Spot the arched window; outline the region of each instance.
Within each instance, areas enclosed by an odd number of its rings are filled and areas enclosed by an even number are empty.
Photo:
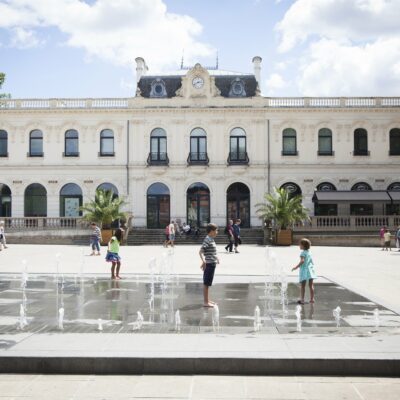
[[[167,186],[162,183],[158,182],[153,184],[148,188],[147,193],[147,228],[165,228],[170,222],[170,192]]]
[[[329,156],[333,155],[332,138],[332,131],[327,128],[323,128],[319,130],[318,135],[318,155],[325,156]]]
[[[353,191],[371,191],[372,189],[372,188],[368,183],[364,182],[360,182],[355,184],[354,184],[351,189]]]
[[[80,208],[82,205],[82,191],[80,187],[76,184],[72,183],[68,183],[61,188],[60,193],[60,217],[78,217],[82,215]]]
[[[370,154],[368,148],[368,134],[366,130],[362,128],[359,128],[354,130],[354,150],[353,154],[356,156],[367,156]]]
[[[96,190],[100,190],[99,189],[106,191],[111,191],[113,194],[113,198],[115,198],[119,197],[119,193],[117,187],[110,183],[106,182],[99,185]]]
[[[47,191],[43,185],[35,183],[30,185],[25,189],[24,202],[24,213],[25,217],[47,217]]]
[[[387,189],[389,191],[400,191],[400,182],[395,182],[391,184],[390,184]]]
[[[168,164],[167,147],[167,140],[166,131],[161,128],[156,128],[151,132],[150,139],[150,152],[148,160],[148,164]]]
[[[67,157],[75,157],[79,156],[79,135],[77,130],[73,129],[65,131],[65,147],[64,156]]]
[[[36,129],[32,131],[30,133],[29,156],[32,157],[43,157],[43,134],[41,130]]]
[[[207,185],[197,182],[189,186],[187,190],[187,223],[192,227],[205,227],[210,221],[210,191]]]
[[[232,184],[228,187],[226,195],[227,197],[227,220],[232,219],[234,222],[237,218],[241,220],[241,227],[250,227],[250,191],[247,185],[238,182]]]
[[[229,164],[242,163],[248,163],[249,159],[247,153],[246,133],[243,128],[238,127],[233,129],[230,133],[230,151],[228,161]]]
[[[200,128],[196,128],[191,131],[190,137],[190,147],[189,164],[201,164],[208,163],[207,148],[207,135],[204,129]]]
[[[11,191],[9,187],[7,185],[0,183],[0,217],[11,217],[11,212],[12,200]]]
[[[283,130],[282,135],[282,155],[293,156],[294,156],[298,154],[297,147],[297,134],[295,129],[291,128],[287,128]]]
[[[112,130],[110,129],[105,129],[101,131],[100,136],[100,156],[113,156],[115,155],[114,150],[114,134]]]
[[[292,182],[290,182],[283,184],[281,187],[281,189],[285,189],[288,193],[289,192],[290,197],[299,196],[297,195],[302,195],[302,192],[300,187],[296,184]]]
[[[8,135],[6,131],[4,130],[0,130],[0,157],[7,157],[8,155]]]
[[[395,156],[396,156],[400,155],[400,130],[399,128],[395,128],[390,130],[390,149],[389,154]]]
[[[322,182],[324,183],[320,183],[317,187],[317,190],[320,191],[335,191],[337,190],[335,186],[331,183],[327,182]]]

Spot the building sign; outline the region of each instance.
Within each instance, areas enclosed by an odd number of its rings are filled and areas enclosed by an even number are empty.
[[[65,208],[65,217],[78,217],[79,215],[79,199],[77,198],[65,198],[65,204],[64,202]]]

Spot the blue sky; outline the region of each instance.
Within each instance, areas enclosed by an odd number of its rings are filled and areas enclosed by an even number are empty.
[[[135,82],[135,57],[144,56],[152,72],[178,68],[183,48],[187,65],[198,61],[206,65],[213,65],[218,50],[220,68],[246,72],[252,72],[251,58],[256,55],[263,57],[261,90],[265,96],[365,95],[390,96],[398,94],[400,89],[400,30],[397,17],[400,13],[400,0],[205,0],[201,1],[183,0],[57,0],[0,0],[0,70],[8,75],[3,91],[11,93],[14,98],[50,97],[121,97],[134,95]]]

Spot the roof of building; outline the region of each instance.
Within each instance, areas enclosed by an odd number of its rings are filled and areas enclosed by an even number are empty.
[[[216,70],[208,70],[209,74],[215,78],[215,83],[220,92],[222,97],[253,97],[257,95],[257,82],[253,74],[234,72],[215,69]],[[164,82],[166,95],[160,97],[172,98],[176,96],[176,92],[182,85],[182,77],[187,74],[188,70],[183,69],[169,73],[165,73],[158,75],[146,75],[142,76],[138,83],[138,87],[140,90],[140,96],[147,98],[151,97],[151,90],[152,83],[156,80],[161,80]],[[232,84],[236,78],[243,82],[244,88],[244,96],[235,96],[231,95]]]

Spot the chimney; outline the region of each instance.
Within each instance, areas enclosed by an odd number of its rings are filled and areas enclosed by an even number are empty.
[[[142,76],[145,75],[148,70],[148,68],[146,64],[144,59],[142,57],[138,57],[135,59],[136,63],[136,74],[137,82],[139,82]]]
[[[261,76],[260,78],[261,70],[261,66],[262,58],[259,56],[254,56],[252,60],[254,71],[255,78],[260,87],[261,85]]]

